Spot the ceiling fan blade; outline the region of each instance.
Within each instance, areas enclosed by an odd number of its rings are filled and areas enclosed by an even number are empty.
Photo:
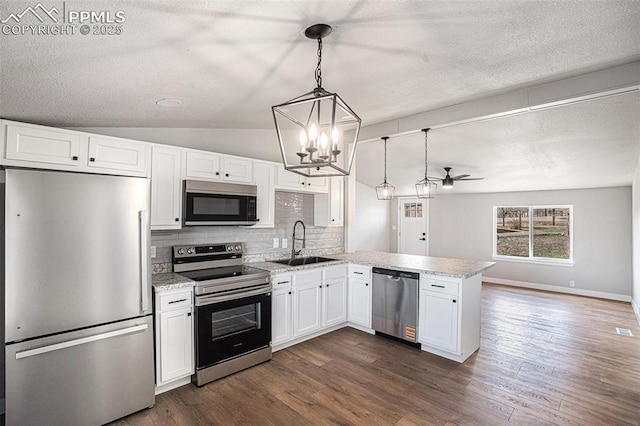
[[[471,178],[455,179],[454,177],[454,180],[468,181],[473,180],[482,180],[485,178]]]
[[[427,176],[428,180],[433,181],[440,181],[444,179],[444,177],[437,177]]]
[[[465,178],[471,176],[468,174],[461,174],[463,175],[459,175],[451,178],[454,180],[457,180]]]

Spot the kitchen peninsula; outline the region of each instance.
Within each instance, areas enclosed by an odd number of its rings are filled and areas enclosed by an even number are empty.
[[[419,321],[417,341],[421,344],[423,350],[461,363],[478,349],[480,344],[480,299],[482,280],[482,272],[496,264],[491,262],[365,251],[328,255],[333,261],[294,266],[271,262],[258,262],[251,265],[272,273],[274,308],[273,347],[277,350],[334,330],[346,324],[368,332],[373,332],[371,325],[372,295],[372,268],[386,268],[419,274]]]

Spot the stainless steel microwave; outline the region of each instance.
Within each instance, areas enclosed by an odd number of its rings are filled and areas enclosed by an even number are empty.
[[[189,180],[184,180],[183,221],[185,226],[243,225],[253,225],[258,222],[257,213],[257,187],[253,185],[236,184]]]

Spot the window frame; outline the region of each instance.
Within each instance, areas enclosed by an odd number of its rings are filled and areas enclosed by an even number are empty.
[[[492,254],[493,260],[516,262],[562,266],[574,266],[574,212],[573,205],[493,205],[492,236],[493,241]],[[534,216],[533,211],[537,209],[569,209],[569,259],[562,259],[533,256],[533,234],[534,230],[533,221]],[[529,239],[529,257],[503,255],[497,254],[497,245],[498,235],[497,230],[498,220],[497,213],[499,208],[524,208],[528,209]]]

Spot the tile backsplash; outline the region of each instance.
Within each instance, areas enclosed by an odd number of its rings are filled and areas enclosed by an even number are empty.
[[[313,227],[314,207],[314,194],[293,193],[276,191],[275,224],[274,228],[264,228],[229,226],[207,226],[187,227],[180,230],[170,231],[152,231],[151,238],[151,245],[156,247],[156,257],[151,259],[154,273],[171,272],[171,247],[176,245],[202,244],[232,242],[243,242],[245,246],[245,262],[282,259],[290,257],[291,251],[293,225],[298,220],[302,220],[306,226],[306,246],[301,255],[328,255],[344,252],[343,227]],[[288,248],[273,248],[273,238],[277,238],[281,244],[283,238],[288,239]]]

